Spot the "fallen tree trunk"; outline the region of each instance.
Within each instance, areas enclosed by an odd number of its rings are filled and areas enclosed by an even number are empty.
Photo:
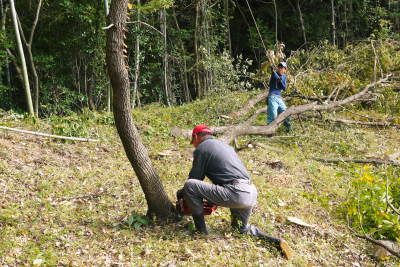
[[[244,135],[269,135],[273,134],[277,130],[279,126],[284,120],[290,116],[303,113],[309,111],[317,111],[328,110],[334,108],[338,106],[345,105],[360,98],[366,94],[370,89],[379,84],[388,80],[391,75],[390,74],[383,78],[369,84],[362,90],[358,93],[341,100],[335,101],[325,104],[319,104],[315,102],[308,104],[290,107],[285,111],[278,116],[274,121],[267,125],[263,126],[253,126],[246,122],[236,125],[230,127],[226,129],[226,133],[218,139],[226,143],[231,143],[237,136]]]
[[[211,127],[216,135],[221,134],[223,135],[218,139],[226,143],[230,143],[237,137],[243,135],[271,135],[275,133],[281,123],[287,118],[293,115],[299,114],[310,111],[317,111],[330,110],[337,107],[342,106],[360,99],[369,93],[370,90],[377,85],[386,82],[392,76],[389,73],[387,76],[367,85],[358,93],[343,99],[323,104],[318,104],[318,102],[314,102],[302,105],[289,107],[289,108],[278,116],[274,121],[267,125],[263,126],[254,126],[250,124],[257,118],[258,114],[266,111],[266,107],[259,109],[245,122],[233,125],[216,127]],[[257,96],[251,100],[241,109],[238,112],[229,114],[231,117],[246,114],[259,102],[266,97],[266,92]],[[171,132],[171,134],[176,137],[178,136],[191,137],[191,131],[174,128]]]
[[[314,158],[314,160],[329,163],[347,162],[354,163],[372,164],[377,165],[389,165],[400,166],[400,162],[392,161],[388,160],[388,161],[377,160],[371,159],[345,159],[339,158],[335,159],[319,158]]]

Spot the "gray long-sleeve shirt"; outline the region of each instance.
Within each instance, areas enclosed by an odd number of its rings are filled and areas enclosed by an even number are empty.
[[[193,179],[204,180],[206,175],[214,184],[220,185],[229,183],[236,179],[251,180],[244,165],[232,147],[210,137],[209,137],[198,146],[194,152],[193,166],[189,174],[189,179]]]

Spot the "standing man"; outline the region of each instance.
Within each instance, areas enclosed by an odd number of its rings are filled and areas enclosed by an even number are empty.
[[[177,194],[178,198],[183,197],[185,203],[190,209],[197,232],[208,234],[203,213],[203,199],[218,206],[226,207],[230,208],[231,216],[231,226],[240,233],[260,237],[279,246],[284,254],[288,257],[287,252],[290,248],[285,241],[272,237],[268,236],[256,227],[249,224],[249,221],[253,207],[256,205],[257,195],[257,189],[251,182],[250,178],[246,169],[242,162],[232,147],[212,137],[212,131],[207,125],[198,125],[193,129],[191,143],[195,148],[192,168],[183,189],[179,190]],[[211,180],[212,184],[204,181],[206,176]]]
[[[287,70],[287,64],[284,62],[280,62],[276,71],[272,70],[272,72],[269,84],[269,88],[267,114],[267,122],[268,124],[275,120],[278,115],[286,110],[287,108],[281,96],[281,91],[287,89],[287,78],[285,74]],[[291,131],[291,127],[289,117],[284,122],[285,128],[286,126],[287,131]]]

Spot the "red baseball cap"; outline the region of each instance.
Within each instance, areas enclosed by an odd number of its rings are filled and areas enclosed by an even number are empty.
[[[207,133],[212,134],[212,132],[211,128],[203,124],[202,124],[195,126],[192,131],[192,139],[191,144],[193,140],[193,136],[194,136],[200,133]]]

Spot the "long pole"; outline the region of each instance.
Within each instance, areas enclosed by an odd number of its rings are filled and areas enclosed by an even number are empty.
[[[29,112],[32,116],[35,116],[32,101],[30,88],[27,70],[25,56],[23,51],[21,39],[17,20],[17,14],[15,8],[14,0],[10,0],[10,4],[11,8],[12,18],[14,26],[15,33],[17,41],[18,51],[21,59],[22,71],[26,96],[27,103]]]

